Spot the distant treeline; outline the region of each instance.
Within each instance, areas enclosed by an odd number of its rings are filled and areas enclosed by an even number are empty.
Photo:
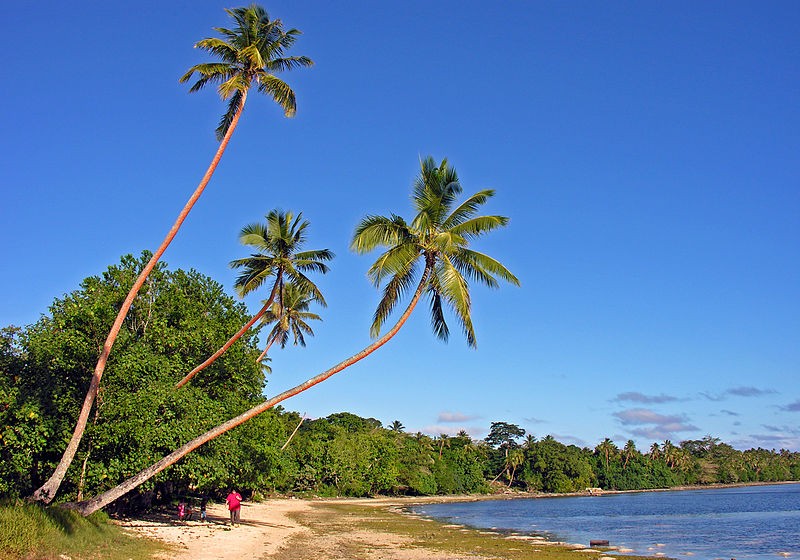
[[[488,492],[501,486],[543,492],[571,492],[593,487],[619,490],[661,488],[679,485],[800,480],[800,453],[759,449],[740,452],[712,437],[673,444],[667,440],[640,452],[631,440],[620,448],[607,438],[592,449],[562,444],[549,436],[538,439],[513,424],[494,422],[485,440],[474,440],[464,432],[456,436],[409,434],[398,420],[389,426],[345,412],[301,423],[300,415],[278,407],[213,440],[129,494],[117,507],[133,507],[190,495],[220,495],[233,486],[248,494],[293,493],[352,496],[383,494],[419,495]],[[262,401],[266,369],[256,361],[260,353],[254,333],[248,333],[223,356],[184,387],[176,390],[175,383],[223,343],[249,319],[245,306],[226,295],[218,283],[194,271],[170,271],[163,263],[154,271],[132,307],[112,353],[85,437],[62,487],[59,500],[85,499],[120,483],[197,435]],[[6,327],[0,337],[0,496],[27,496],[50,475],[68,441],[107,329],[148,255],[137,258],[128,256],[100,276],[85,279],[79,289],[55,301],[47,314],[26,328]]]

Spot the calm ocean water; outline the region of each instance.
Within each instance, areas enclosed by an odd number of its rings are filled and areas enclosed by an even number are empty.
[[[537,499],[499,500],[463,503],[430,504],[413,508],[414,512],[444,521],[481,528],[544,536],[550,539],[588,545],[590,540],[599,539],[609,540],[611,545],[633,549],[632,554],[651,555],[662,553],[668,557],[694,560],[731,559],[779,559],[787,553],[800,560],[800,483],[768,486],[622,494],[593,497],[572,497]]]

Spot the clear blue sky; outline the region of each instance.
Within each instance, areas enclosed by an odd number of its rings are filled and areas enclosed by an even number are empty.
[[[378,295],[364,275],[372,260],[347,251],[353,227],[367,213],[411,215],[408,197],[420,156],[447,157],[459,172],[466,193],[492,186],[498,193],[486,211],[511,216],[510,226],[476,247],[500,259],[522,280],[522,288],[473,289],[478,350],[471,350],[457,335],[445,346],[431,335],[425,309],[382,351],[285,405],[317,417],[344,410],[434,434],[464,429],[481,438],[492,421],[515,422],[533,434],[591,446],[608,436],[618,443],[692,439],[711,434],[737,446],[800,449],[800,42],[800,5],[796,2],[336,2],[281,0],[263,4],[271,14],[304,31],[293,52],[311,57],[317,66],[283,75],[298,94],[298,115],[286,120],[274,102],[253,96],[213,181],[164,258],[171,267],[196,268],[233,290],[229,261],[247,254],[237,241],[238,229],[276,207],[303,212],[312,223],[310,247],[327,247],[338,253],[331,273],[319,282],[330,304],[307,350],[274,351],[269,395],[288,388],[363,348]],[[4,2],[0,7],[6,47],[0,101],[4,133],[0,139],[0,230],[3,236],[0,325],[33,323],[58,298],[127,253],[156,248],[201,176],[216,146],[212,131],[225,107],[212,90],[190,96],[177,79],[189,66],[207,59],[191,45],[228,23],[223,3],[206,0],[175,2]]]

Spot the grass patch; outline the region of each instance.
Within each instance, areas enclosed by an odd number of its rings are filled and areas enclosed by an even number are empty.
[[[337,536],[346,535],[355,531],[367,531],[397,535],[402,544],[396,544],[395,548],[420,548],[444,555],[468,556],[512,560],[596,560],[606,555],[625,560],[640,560],[644,557],[620,555],[614,551],[600,552],[578,552],[568,547],[544,543],[539,541],[510,538],[506,535],[463,527],[455,527],[403,514],[394,508],[353,504],[327,504],[322,502],[314,504],[313,511],[293,515],[303,524],[312,528],[317,538],[337,540]],[[357,558],[375,551],[374,546],[367,541],[347,539],[343,542],[338,542],[337,551],[328,551],[331,558]],[[281,560],[305,559],[302,541],[297,546],[282,550],[276,557]]]
[[[85,519],[77,513],[56,507],[46,507],[21,501],[0,503],[0,558],[11,560],[56,560],[64,556],[77,560],[148,560],[165,547],[156,541],[130,536],[119,527],[111,523],[106,515],[100,511]]]

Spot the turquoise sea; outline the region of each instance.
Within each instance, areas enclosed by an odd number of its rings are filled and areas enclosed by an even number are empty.
[[[632,550],[630,554],[663,556],[690,560],[800,558],[800,484],[772,485],[657,492],[626,493],[595,496],[480,501],[464,503],[431,504],[413,507],[413,512],[443,521],[485,529],[542,536],[555,540],[588,545],[590,540],[601,539],[610,541],[610,545]]]

